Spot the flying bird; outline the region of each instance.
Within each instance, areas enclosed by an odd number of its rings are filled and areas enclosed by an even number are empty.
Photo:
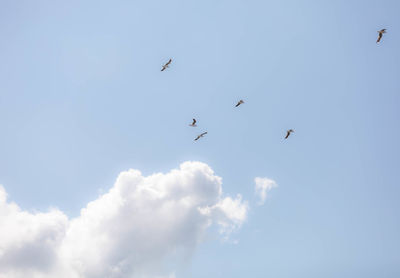
[[[242,101],[241,99],[236,105],[235,107],[237,107],[245,102],[243,100]]]
[[[195,127],[197,126],[196,123],[197,122],[196,119],[193,118],[193,120],[192,124],[188,125],[190,126]]]
[[[378,31],[378,38],[376,42],[377,43],[379,43],[384,33],[386,33],[386,29],[381,29],[383,30]]]
[[[196,141],[208,133],[206,132],[205,132],[201,134],[196,137],[195,140]]]
[[[287,132],[287,133],[284,139],[287,139],[290,135],[293,131],[294,133],[294,130],[293,129],[289,129]]]
[[[162,71],[163,71],[168,68],[170,64],[172,61],[172,59],[168,59],[170,60],[164,65],[163,66],[161,70]]]

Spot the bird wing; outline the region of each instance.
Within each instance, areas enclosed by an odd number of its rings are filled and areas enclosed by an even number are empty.
[[[382,37],[382,33],[380,31],[378,37],[378,38],[376,42],[378,43],[378,41],[379,43]]]
[[[198,136],[193,140],[197,141],[200,137],[201,136]]]
[[[289,137],[290,133],[288,130],[286,135],[285,138],[286,139]]]
[[[203,136],[207,134],[207,132],[205,132],[200,135]]]
[[[196,124],[197,120],[196,122],[196,119],[193,119],[193,121],[192,125]]]
[[[235,107],[237,107],[242,103],[238,102]]]

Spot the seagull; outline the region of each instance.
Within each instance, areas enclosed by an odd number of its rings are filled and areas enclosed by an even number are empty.
[[[236,105],[235,107],[237,107],[245,102],[243,100],[242,101],[241,99]]]
[[[201,134],[196,137],[195,140],[196,141],[208,133],[206,132],[205,132]]]
[[[192,124],[188,125],[190,126],[195,127],[197,126],[196,123],[197,122],[196,119],[193,118],[193,120]]]
[[[293,131],[294,133],[294,130],[293,129],[289,129],[287,132],[287,133],[284,139],[287,139],[290,135]]]
[[[381,29],[383,30],[378,31],[378,38],[376,42],[377,43],[379,43],[384,33],[386,33],[386,29]]]
[[[161,70],[162,71],[163,71],[168,68],[170,64],[172,61],[172,59],[168,59],[170,60],[164,65],[163,66]]]

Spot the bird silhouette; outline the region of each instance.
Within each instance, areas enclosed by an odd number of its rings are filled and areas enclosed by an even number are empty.
[[[378,38],[376,42],[377,43],[379,43],[384,33],[386,33],[386,29],[380,29],[382,30],[378,31]]]
[[[197,126],[196,123],[197,122],[196,119],[193,118],[193,122],[188,126],[196,127]]]
[[[163,71],[168,68],[170,64],[172,61],[172,59],[168,59],[170,60],[164,65],[163,66],[161,70],[162,71]]]
[[[196,141],[208,133],[206,132],[203,133],[197,136],[194,140]]]
[[[287,133],[284,139],[287,139],[290,135],[293,131],[294,133],[294,130],[293,129],[289,129],[287,132]]]
[[[237,107],[245,102],[242,100],[241,100],[234,106]]]

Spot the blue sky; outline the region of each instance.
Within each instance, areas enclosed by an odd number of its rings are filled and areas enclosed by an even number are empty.
[[[398,126],[400,95],[400,22],[398,1],[248,1],[241,0],[169,1],[49,1],[20,1],[2,0],[0,6],[0,181],[13,201],[23,209],[43,211],[50,207],[57,207],[70,217],[76,217],[86,204],[111,187],[120,172],[131,168],[140,170],[145,175],[169,171],[185,161],[200,161],[209,165],[223,180],[223,191],[229,195],[242,194],[251,206],[246,222],[232,236],[239,244],[220,242],[211,236],[196,251],[190,265],[176,269],[177,277],[336,277],[399,277],[400,273],[399,162],[400,155]],[[271,191],[264,206],[255,206],[254,181],[255,176],[272,178],[280,186]],[[376,45],[377,31],[382,28],[388,29],[381,42]],[[161,66],[170,58],[174,59],[168,71],[160,72]],[[295,128],[295,133],[284,142],[285,130]],[[204,130],[208,135],[195,143],[194,138]],[[188,126],[194,116],[199,121],[196,129]],[[234,108],[240,98],[246,104]]]

